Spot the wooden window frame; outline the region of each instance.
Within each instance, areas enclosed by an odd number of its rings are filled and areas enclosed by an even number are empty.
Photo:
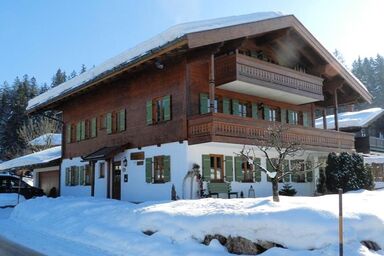
[[[238,115],[241,117],[248,117],[248,118],[252,117],[252,106],[249,102],[245,101],[239,101],[238,104]],[[245,114],[244,112],[245,109]]]
[[[165,183],[164,174],[164,156],[162,155],[158,156],[154,156],[153,159],[153,183]]]
[[[249,163],[247,159],[243,158],[242,164],[242,168],[243,178],[242,182],[247,183],[253,183],[254,181],[254,168],[255,170],[253,163],[252,165],[250,164]],[[243,168],[246,166],[248,168]]]
[[[210,154],[210,162],[211,160],[210,167],[210,182],[219,183],[223,183],[224,181],[224,155],[216,154]],[[219,158],[221,159],[221,179],[217,179],[217,174],[218,170],[217,163],[216,159]],[[213,164],[213,168],[214,178],[212,178],[212,157],[215,159]]]

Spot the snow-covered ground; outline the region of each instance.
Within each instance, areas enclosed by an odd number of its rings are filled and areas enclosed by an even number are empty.
[[[33,249],[49,255],[84,255],[84,251],[88,255],[228,255],[227,249],[214,239],[208,247],[200,243],[207,234],[219,234],[225,236],[241,236],[256,242],[262,240],[280,244],[287,248],[272,248],[261,254],[267,256],[286,255],[333,256],[338,254],[338,198],[336,194],[319,197],[281,197],[281,203],[274,203],[271,198],[243,199],[209,199],[169,202],[150,202],[142,204],[134,204],[113,200],[104,200],[92,198],[82,198],[64,197],[55,199],[49,198],[38,198],[21,203],[7,216],[0,220],[0,235],[20,242]],[[360,191],[344,194],[344,255],[352,256],[363,255],[384,255],[384,251],[372,252],[359,243],[363,240],[372,240],[384,249],[384,207],[382,203],[384,191]],[[150,236],[143,234],[143,230],[156,232]]]
[[[18,200],[18,194],[16,193],[1,193],[0,196],[0,207],[13,206],[14,206],[17,204]],[[25,200],[24,196],[20,195],[19,200],[19,202],[25,201]]]

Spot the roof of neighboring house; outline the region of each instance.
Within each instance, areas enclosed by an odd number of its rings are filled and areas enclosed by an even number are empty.
[[[20,168],[19,169],[30,167],[38,165],[47,164],[61,158],[61,146],[57,146],[48,149],[23,156],[7,161],[1,163],[0,166],[0,171],[14,169]]]
[[[384,155],[382,154],[365,154],[363,155],[364,159],[364,163],[367,164],[377,163],[376,164],[384,163]]]
[[[338,114],[338,118],[339,128],[360,127],[368,127],[371,123],[384,114],[384,110],[380,108],[371,108],[365,110],[353,112],[346,112]],[[327,129],[335,129],[334,115],[326,115],[327,125]],[[323,117],[321,117],[315,120],[316,128],[323,128]]]
[[[143,61],[150,60],[155,54],[170,51],[170,49],[187,45],[190,48],[202,46],[224,41],[253,35],[283,28],[294,27],[315,50],[343,77],[364,100],[370,101],[372,97],[363,84],[328,52],[298,20],[292,15],[285,15],[275,12],[262,12],[245,15],[228,17],[209,20],[185,23],[174,26],[152,38],[139,44],[132,48],[81,74],[39,95],[28,102],[27,111],[32,112],[36,111],[65,98],[93,85],[101,80],[109,78],[113,74],[126,70]],[[213,33],[210,37],[204,34],[215,30],[222,29],[223,35]],[[244,26],[242,30],[234,31],[227,34],[225,30],[229,30],[237,26]],[[256,22],[268,22],[260,26],[254,26]]]
[[[61,145],[62,141],[62,135],[59,133],[49,133],[42,135],[30,141],[29,144],[33,146],[56,146]]]

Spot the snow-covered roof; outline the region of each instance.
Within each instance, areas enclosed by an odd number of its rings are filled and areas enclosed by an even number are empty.
[[[47,163],[61,158],[61,146],[57,146],[48,149],[23,156],[7,161],[4,162],[0,164],[0,171],[3,170],[13,169],[16,168],[20,168],[34,165]]]
[[[224,27],[242,24],[264,20],[282,16],[282,13],[272,12],[262,12],[245,15],[228,17],[180,24],[172,27],[154,37],[151,38],[122,53],[87,71],[55,87],[50,89],[44,93],[39,95],[28,102],[27,111],[40,105],[72,90],[88,82],[95,80],[112,71],[117,70],[121,67],[126,65],[147,54],[190,33],[205,31]]]
[[[339,128],[356,127],[364,127],[368,126],[371,122],[383,114],[384,110],[380,108],[371,108],[365,110],[354,112],[350,112],[338,113],[338,118]],[[335,124],[334,115],[326,115],[327,125],[327,129],[335,129]],[[323,128],[323,117],[319,117],[315,122],[316,128]]]
[[[30,141],[29,144],[33,146],[47,146],[45,145],[56,146],[61,145],[62,139],[62,135],[59,133],[49,133],[42,135]]]
[[[370,164],[374,163],[378,164],[380,163],[384,163],[384,154],[370,154],[366,155],[363,155],[365,165],[366,164]]]

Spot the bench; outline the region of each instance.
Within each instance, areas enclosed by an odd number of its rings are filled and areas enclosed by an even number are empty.
[[[208,185],[208,189],[209,195],[210,197],[215,196],[218,198],[220,193],[223,193],[228,194],[228,198],[231,198],[232,195],[235,195],[237,199],[238,197],[238,193],[236,192],[231,192],[231,187],[230,183],[215,183],[209,182]]]

